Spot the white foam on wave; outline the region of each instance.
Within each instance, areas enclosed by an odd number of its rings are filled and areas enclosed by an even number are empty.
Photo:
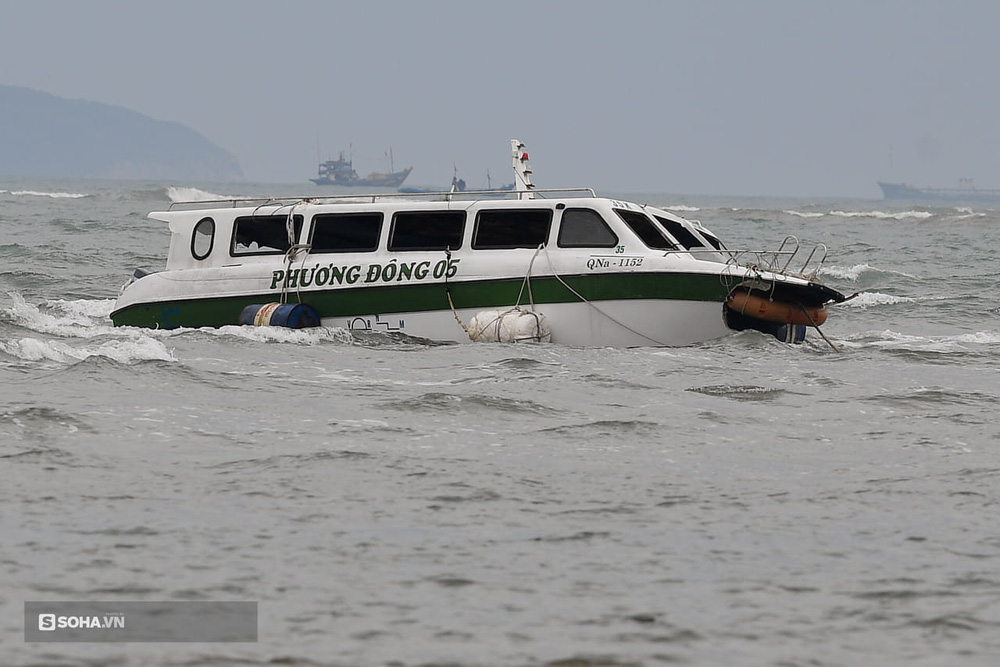
[[[866,272],[873,271],[873,267],[866,263],[852,266],[853,267],[827,266],[823,267],[821,272],[823,275],[843,280],[858,281],[861,275]]]
[[[877,292],[863,292],[849,300],[838,305],[841,307],[858,308],[865,309],[871,307],[904,303],[913,302],[914,298],[890,295]]]
[[[983,344],[983,345],[1000,343],[1000,333],[996,332],[975,332],[954,336],[955,340],[961,343],[974,344]]]
[[[294,329],[277,326],[255,326],[229,325],[217,328],[205,328],[199,330],[218,336],[231,336],[259,343],[287,343],[303,345],[317,345],[323,342],[353,343],[353,338],[348,330],[334,327],[317,327],[302,329]]]
[[[48,340],[32,337],[0,341],[0,352],[25,361],[50,361],[58,363],[74,363],[92,357],[104,357],[124,364],[148,360],[177,361],[162,342],[148,334],[114,328],[108,317],[115,300],[53,300],[44,302],[45,310],[25,301],[21,294],[9,292],[13,305],[0,311],[15,324],[25,329],[66,339],[92,339],[99,336],[114,336],[116,339],[93,345],[75,345],[70,340]]]
[[[842,342],[844,346],[855,348],[874,347],[892,350],[901,350],[944,353],[963,353],[969,351],[970,346],[985,345],[994,345],[1000,342],[1000,332],[987,331],[959,334],[952,336],[918,336],[896,332],[891,330],[886,330],[855,335],[848,340]]]
[[[68,300],[55,299],[42,302],[47,306],[59,311],[66,313],[68,317],[83,317],[99,319],[109,319],[115,303],[115,299],[90,299]]]
[[[959,220],[963,220],[973,218],[981,218],[986,217],[986,213],[977,213],[968,207],[955,207],[955,211],[960,214],[956,216],[952,219]]]
[[[88,197],[91,195],[84,193],[52,192],[26,190],[14,191],[0,190],[0,194],[8,194],[16,196],[46,197],[56,199],[75,199]]]
[[[886,219],[900,220],[907,219],[926,219],[932,217],[934,213],[923,211],[915,211],[915,210],[899,212],[867,211],[842,211],[837,210],[830,211],[829,215],[838,217],[851,218],[856,218],[861,217],[865,218]]]
[[[917,279],[916,275],[898,271],[889,271],[875,268],[866,263],[849,267],[837,266],[835,265],[822,267],[820,274],[829,277],[856,282],[867,272],[893,275],[913,279]]]
[[[803,218],[818,218],[823,217],[826,213],[816,212],[803,212],[791,210],[785,210],[784,213],[795,216]]]
[[[9,292],[14,305],[1,311],[15,324],[34,331],[64,337],[89,338],[110,333],[114,330],[108,317],[114,305],[113,299],[97,300],[51,300],[43,303],[53,312],[42,311],[38,306],[26,302],[19,293]]]
[[[92,357],[103,357],[124,364],[150,360],[177,361],[172,353],[159,341],[147,336],[140,336],[134,339],[116,340],[106,342],[96,346],[75,347],[62,341],[46,341],[34,338],[23,338],[18,340],[0,341],[0,352],[26,361],[50,361],[58,363],[74,363]]]
[[[693,206],[685,205],[672,205],[662,207],[667,210],[685,212],[696,212],[701,210],[701,208]]]
[[[211,200],[217,200],[230,199],[231,197],[217,194],[191,187],[185,187],[169,186],[166,191],[167,196],[171,201],[176,203],[185,202],[193,202]]]

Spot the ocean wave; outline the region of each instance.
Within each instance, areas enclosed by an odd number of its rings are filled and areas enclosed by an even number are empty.
[[[287,343],[303,345],[316,345],[325,342],[332,342],[342,344],[350,344],[354,342],[351,333],[345,329],[333,327],[318,327],[303,329],[296,329],[274,326],[252,326],[229,325],[216,328],[205,328],[198,330],[217,336],[231,336],[258,343]]]
[[[62,341],[46,341],[34,338],[23,338],[18,340],[0,341],[0,352],[16,358],[28,361],[50,361],[58,363],[75,363],[91,357],[102,357],[124,364],[150,360],[177,361],[163,343],[148,336],[141,336],[135,339],[113,340],[91,347],[74,347]]]
[[[852,211],[832,210],[827,212],[783,210],[783,213],[797,217],[811,219],[821,218],[826,216],[830,216],[846,218],[867,218],[900,220],[907,219],[925,219],[933,217],[934,213],[925,211],[918,211],[914,210],[901,212],[867,211]]]
[[[115,299],[90,299],[68,300],[56,299],[44,301],[43,304],[56,310],[61,311],[72,317],[83,317],[108,319],[115,303]]]
[[[192,202],[212,200],[221,200],[233,198],[226,195],[221,195],[198,189],[199,188],[171,186],[166,189],[166,195],[169,200],[176,203],[185,202]]]
[[[863,292],[839,305],[843,307],[867,309],[867,308],[885,305],[892,305],[900,303],[906,303],[916,301],[913,298],[890,295],[877,292]]]
[[[829,212],[829,215],[838,217],[851,218],[855,218],[860,217],[864,218],[887,219],[899,220],[908,219],[926,219],[935,215],[931,212],[914,210],[899,212],[867,211],[843,211],[835,210]]]
[[[827,266],[823,267],[821,273],[825,276],[832,277],[836,279],[847,280],[857,282],[862,274],[875,271],[869,264],[865,263],[852,266],[853,267]]]
[[[109,316],[115,301],[111,299],[99,300],[52,300],[43,302],[44,306],[54,312],[44,311],[34,304],[28,303],[18,292],[8,292],[13,302],[12,307],[0,310],[0,314],[18,326],[34,331],[63,337],[82,338],[89,338],[110,333],[113,329]]]
[[[955,211],[960,214],[949,218],[953,220],[964,220],[972,218],[981,218],[986,217],[987,214],[982,212],[977,213],[968,207],[955,207]]]
[[[879,269],[865,263],[847,267],[834,265],[830,266],[824,266],[820,272],[824,276],[844,280],[849,280],[857,283],[863,275],[871,273],[873,274],[899,276],[916,280],[917,276],[904,272]]]
[[[51,192],[24,190],[14,191],[0,190],[0,194],[7,194],[15,196],[45,197],[55,199],[76,199],[89,197],[92,195],[85,193]]]
[[[684,205],[669,205],[661,207],[667,210],[683,212],[696,212],[702,209],[699,207]]]
[[[968,353],[971,346],[991,346],[1000,343],[1000,331],[986,331],[958,334],[950,336],[920,336],[888,330],[871,331],[850,336],[841,342],[845,347],[857,348],[874,347],[891,350],[944,353]]]
[[[13,304],[7,308],[0,308],[0,318],[34,332],[66,338],[90,339],[100,336],[135,336],[137,332],[163,339],[198,331],[219,337],[229,336],[260,343],[286,343],[302,345],[314,345],[323,343],[352,344],[356,341],[351,332],[345,329],[334,327],[320,327],[305,329],[292,329],[284,327],[263,327],[230,325],[217,328],[150,330],[129,327],[123,328],[115,327],[109,318],[115,303],[115,299],[47,300],[38,305],[27,302],[18,292],[8,292]]]

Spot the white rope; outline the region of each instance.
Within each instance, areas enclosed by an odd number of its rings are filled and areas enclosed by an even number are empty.
[[[299,271],[304,273],[304,265],[311,249],[311,244],[303,244],[295,243],[294,216],[295,208],[301,203],[306,203],[306,199],[290,206],[286,221],[286,231],[289,247],[283,256],[286,267],[285,274],[280,295],[280,303],[287,304],[287,290],[293,264],[300,252],[302,253]],[[300,287],[300,281],[297,279],[295,288],[298,302],[302,303]]]
[[[589,301],[570,286],[559,276],[549,255],[547,249],[543,246],[544,251],[553,275],[559,282],[582,301],[587,304],[600,314],[606,318],[630,332],[654,343],[660,346],[666,346],[666,344],[642,333],[628,326],[610,315]]]
[[[544,244],[540,244],[533,254],[531,258],[515,304],[515,308],[519,306],[526,285],[532,312],[536,309],[534,304],[530,281],[530,277],[534,261],[540,251],[545,247]]]

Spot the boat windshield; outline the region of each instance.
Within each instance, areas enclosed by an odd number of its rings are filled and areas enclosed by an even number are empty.
[[[648,248],[666,250],[679,250],[678,246],[666,237],[659,227],[647,216],[643,213],[615,208],[615,212],[643,242]]]
[[[688,250],[706,247],[704,243],[692,232],[682,224],[674,220],[658,215],[653,215],[656,219],[667,231],[672,236]]]

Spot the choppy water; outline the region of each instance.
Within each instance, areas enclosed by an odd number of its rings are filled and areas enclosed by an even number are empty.
[[[547,345],[444,345],[330,329],[297,332],[242,328],[165,331],[114,329],[107,317],[118,289],[135,266],[162,267],[168,232],[145,214],[184,194],[158,184],[0,181],[0,665],[549,665],[996,665],[1000,659],[1000,419],[1000,299],[997,295],[1000,213],[983,208],[929,208],[873,202],[737,200],[649,195],[628,198],[673,207],[711,227],[732,247],[773,248],[788,234],[830,246],[823,281],[857,297],[835,309],[823,330],[839,352],[815,335],[793,347],[751,332],[687,349],[581,349]],[[24,644],[22,602],[44,600],[259,600],[258,644]],[[217,187],[217,194],[283,194],[279,187],[247,186],[238,193]]]

